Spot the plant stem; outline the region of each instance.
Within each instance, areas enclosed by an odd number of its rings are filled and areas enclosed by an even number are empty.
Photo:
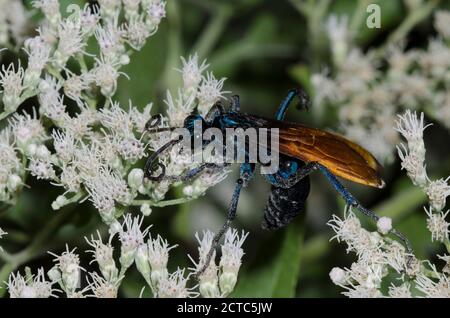
[[[383,45],[375,51],[375,58],[382,58],[391,44],[397,43],[407,36],[408,33],[418,24],[427,18],[437,6],[441,0],[431,0],[425,2],[421,7],[415,10],[409,12],[407,16],[396,30],[391,34]]]
[[[185,198],[181,198],[175,199],[155,202],[151,200],[132,200],[131,205],[135,206],[139,206],[144,204],[148,204],[151,206],[160,207],[164,207],[169,206],[182,204],[191,201],[195,199],[195,197],[183,197]]]
[[[353,14],[349,27],[351,34],[356,35],[358,34],[358,29],[359,29],[366,14],[366,9],[368,5],[369,5],[371,1],[369,0],[359,0],[356,8]]]
[[[0,273],[0,281],[2,284],[7,281],[10,274],[16,267],[15,265],[10,263],[7,263],[1,268]],[[6,288],[0,288],[0,297],[3,297],[6,291]]]
[[[209,23],[197,41],[194,47],[195,47],[194,52],[197,52],[200,59],[201,60],[208,56],[211,50],[218,40],[223,32],[231,15],[232,10],[229,6],[225,5],[221,5],[218,9],[218,13],[211,18]]]
[[[31,245],[30,245],[19,253],[11,255],[4,251],[0,252],[0,255],[6,262],[0,271],[0,282],[5,281],[9,274],[21,265],[29,261],[39,254],[42,250],[43,245],[48,239],[59,227],[61,223],[62,223],[76,211],[74,208],[73,210],[64,212],[60,212],[47,223],[45,225],[43,229],[36,236]],[[5,293],[5,289],[0,289],[0,297]]]

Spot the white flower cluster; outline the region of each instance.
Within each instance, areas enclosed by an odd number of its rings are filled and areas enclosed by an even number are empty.
[[[370,232],[362,228],[360,222],[350,210],[342,219],[336,216],[328,223],[336,233],[335,238],[348,244],[347,252],[354,252],[359,259],[348,268],[342,268],[336,267],[331,270],[330,277],[335,284],[345,289],[343,294],[349,297],[450,297],[449,275],[450,257],[446,255],[438,257],[445,262],[442,271],[438,271],[435,265],[428,261],[420,261],[406,254],[404,247],[399,243],[384,236],[392,227],[390,218],[383,217],[377,222],[378,232]],[[428,217],[427,226],[431,233],[431,239],[444,243],[449,254],[449,223],[445,220],[448,212],[443,212],[447,196],[450,195],[450,187],[444,179],[433,181],[429,180],[425,168],[425,147],[423,139],[423,132],[425,128],[423,112],[420,116],[408,110],[396,121],[396,129],[407,141],[407,146],[403,145],[397,148],[402,162],[402,168],[406,170],[413,183],[421,188],[427,193],[431,206],[425,210]],[[394,273],[399,283],[392,283],[387,293],[382,292],[382,282]]]
[[[32,4],[42,10],[46,18],[38,30],[38,35],[25,41],[25,48],[28,55],[28,64],[26,70],[20,65],[11,64],[0,72],[0,83],[4,89],[2,97],[4,108],[0,118],[4,118],[15,112],[21,103],[32,96],[37,96],[39,101],[39,112],[15,114],[10,117],[8,126],[0,132],[0,201],[13,204],[25,183],[26,170],[39,179],[44,179],[64,188],[65,192],[56,199],[52,205],[55,211],[68,204],[88,198],[98,210],[105,223],[117,227],[117,218],[128,205],[141,205],[142,213],[149,215],[152,203],[163,199],[170,186],[169,180],[158,184],[143,183],[143,171],[132,165],[145,156],[147,144],[154,151],[169,139],[170,135],[143,135],[146,123],[151,117],[152,104],[148,105],[141,111],[130,104],[127,111],[111,99],[116,90],[121,67],[129,62],[130,51],[127,45],[136,50],[141,49],[148,38],[155,33],[161,20],[165,15],[165,2],[158,0],[132,1],[99,1],[100,7],[86,5],[83,9],[72,5],[67,9],[70,14],[67,18],[62,18],[58,1],[40,0]],[[166,100],[168,118],[163,118],[163,123],[178,126],[182,125],[184,118],[196,109],[203,114],[227,92],[222,91],[224,79],[217,80],[211,72],[203,75],[208,66],[204,61],[200,66],[196,54],[187,60],[182,59],[183,65],[180,71],[184,82],[175,101],[169,91]],[[184,189],[187,197],[197,197],[224,178],[228,170],[218,171],[206,171]],[[169,175],[178,176],[192,167],[192,159],[179,154],[179,148],[175,147],[168,158],[163,158]],[[96,39],[99,50],[98,57],[86,52],[87,41],[92,37]],[[80,110],[74,117],[66,111],[66,99],[74,100]],[[80,72],[75,74],[66,67],[69,59],[79,64]],[[43,123],[48,120],[52,121],[53,131],[49,132]],[[99,94],[104,96],[106,101],[102,108],[98,104]],[[135,200],[138,195],[149,195],[151,200]],[[93,66],[89,68],[86,60],[91,58]],[[48,147],[48,139],[52,142],[52,147]],[[122,13],[125,21],[121,22]]]
[[[351,139],[364,144],[380,161],[389,162],[394,158],[394,147],[398,140],[398,135],[391,129],[397,111],[402,108],[426,109],[431,115],[450,129],[450,82],[449,11],[437,11],[435,15],[435,27],[439,35],[430,41],[427,49],[412,49],[405,51],[403,42],[387,46],[387,50],[375,50],[364,53],[355,44],[349,30],[347,17],[330,16],[326,28],[332,50],[333,68],[312,75],[312,83],[315,90],[315,105],[321,109],[327,105],[336,107],[343,132]]]
[[[212,72],[207,72],[205,76],[203,74],[209,66],[205,61],[199,64],[197,53],[186,59],[182,58],[182,68],[178,70],[181,74],[183,83],[183,87],[179,88],[175,98],[170,91],[167,91],[167,96],[165,102],[167,106],[167,116],[162,118],[163,125],[168,124],[173,127],[182,127],[185,118],[196,110],[204,117],[213,105],[225,96],[228,92],[222,90],[225,78],[219,80],[215,78]],[[218,170],[210,169],[206,169],[206,171],[196,178],[192,183],[185,186],[182,192],[189,197],[197,197],[201,195],[209,188],[222,181],[229,173],[229,169],[222,169]],[[193,168],[193,158],[184,154],[180,154],[181,145],[173,147],[167,156],[161,157],[166,167],[166,174],[176,177]],[[169,189],[170,182],[166,181],[158,184],[154,190],[153,197],[156,200],[160,200]],[[157,150],[161,146],[169,140],[167,134],[161,133],[158,139],[150,141],[149,147],[153,150]]]
[[[224,242],[221,247],[222,255],[218,266],[215,261],[215,251],[209,265],[199,277],[199,288],[200,294],[204,297],[225,297],[230,294],[233,290],[237,281],[238,274],[241,264],[241,260],[244,254],[242,247],[243,243],[249,234],[242,231],[240,237],[237,230],[233,229],[229,229],[225,234]],[[197,232],[196,237],[199,244],[199,261],[195,262],[191,257],[191,260],[195,266],[192,270],[196,272],[203,268],[209,251],[213,243],[214,233],[206,230],[201,237]]]
[[[24,40],[28,25],[28,20],[29,16],[24,7],[23,1],[19,0],[0,0],[0,47],[7,47],[12,48],[21,44]]]
[[[111,234],[107,243],[103,242],[98,231],[98,238],[85,239],[93,249],[86,252],[93,253],[93,262],[97,263],[100,272],[86,272],[80,265],[79,256],[67,247],[61,255],[52,254],[55,258],[56,265],[47,272],[48,282],[43,269],[39,270],[37,275],[33,276],[30,270],[26,269],[27,273],[24,278],[20,273],[11,274],[7,285],[10,296],[23,298],[58,297],[57,293],[61,293],[70,298],[92,297],[101,298],[117,298],[119,288],[125,276],[126,271],[135,263],[137,268],[150,288],[154,297],[174,297],[181,298],[201,296],[205,297],[218,296],[225,296],[233,291],[236,281],[243,254],[242,245],[248,234],[242,233],[240,237],[235,229],[231,229],[226,233],[224,242],[221,246],[222,254],[220,261],[220,274],[215,265],[216,273],[215,282],[205,282],[204,277],[211,274],[210,270],[201,277],[200,284],[193,287],[188,287],[189,279],[193,277],[191,273],[186,274],[188,270],[179,268],[171,274],[168,270],[169,251],[177,246],[170,246],[168,242],[159,235],[152,238],[148,228],[141,230],[143,218],[133,217],[127,213],[117,234],[120,245],[120,256],[117,262],[114,257],[114,249],[112,242],[116,234]],[[206,232],[203,240],[199,239],[200,263],[204,261],[205,245],[205,237],[212,238],[212,232]],[[82,279],[84,275],[86,281],[83,288]],[[60,289],[53,288],[56,284]],[[190,269],[196,271],[198,267]],[[209,239],[209,248],[212,239]]]
[[[425,211],[428,217],[427,225],[432,235],[432,240],[436,240],[445,243],[449,241],[449,223],[445,220],[448,213],[443,211],[446,205],[446,199],[450,194],[450,186],[448,183],[450,177],[434,180],[430,180],[427,175],[425,161],[425,155],[426,151],[423,139],[423,130],[430,125],[424,126],[424,115],[422,112],[419,119],[418,115],[407,110],[405,114],[399,117],[396,128],[407,141],[407,146],[402,144],[398,149],[399,156],[402,161],[402,168],[406,170],[408,175],[414,184],[422,188],[428,197],[430,205]]]

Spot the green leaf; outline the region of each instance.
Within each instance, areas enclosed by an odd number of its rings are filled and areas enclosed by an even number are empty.
[[[304,234],[303,227],[303,219],[299,217],[281,233],[276,233],[271,239],[270,243],[261,245],[264,249],[263,253],[270,247],[269,255],[261,255],[264,259],[263,265],[257,269],[250,265],[248,271],[245,275],[241,275],[242,279],[238,283],[237,287],[232,295],[234,297],[294,297],[299,276],[301,261],[303,238]],[[276,236],[281,236],[281,242],[272,242],[272,240],[276,240]]]

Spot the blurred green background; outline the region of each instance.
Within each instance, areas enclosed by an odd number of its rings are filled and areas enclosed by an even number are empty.
[[[141,108],[151,101],[155,104],[155,111],[164,110],[163,100],[166,89],[175,89],[180,83],[175,68],[180,66],[180,57],[198,52],[200,60],[206,59],[217,78],[226,76],[225,89],[241,96],[242,111],[271,117],[289,88],[302,86],[311,94],[310,74],[318,72],[330,63],[329,45],[324,28],[325,19],[332,13],[345,14],[352,17],[360,1],[335,0],[315,21],[309,21],[297,10],[296,1],[232,0],[167,0],[167,18],[162,22],[159,32],[151,38],[145,48],[132,56],[131,62],[123,71],[129,75],[130,81],[121,76],[116,99],[126,106],[130,99]],[[270,187],[258,176],[243,193],[238,208],[238,216],[234,226],[251,232],[244,246],[245,255],[237,286],[232,296],[241,297],[339,297],[341,291],[329,280],[328,272],[335,266],[349,266],[354,259],[353,255],[345,253],[345,245],[329,240],[333,235],[326,223],[333,213],[343,215],[344,205],[321,175],[315,174],[311,177],[312,185],[306,211],[295,222],[285,229],[274,232],[261,231],[260,226]],[[88,249],[83,237],[90,235],[99,227],[106,236],[106,229],[90,203],[66,207],[60,211],[51,211],[50,204],[62,190],[29,177],[30,189],[25,190],[16,206],[3,209],[0,223],[9,234],[2,239],[2,246],[12,252],[25,250],[31,257],[26,264],[34,269],[41,266],[50,269],[52,261],[46,251],[61,252],[66,243],[71,247],[76,247],[82,258],[82,265],[89,270],[90,255],[83,252]],[[225,181],[211,189],[200,199],[179,206],[155,208],[145,222],[154,225],[151,232],[159,233],[172,244],[180,245],[170,253],[169,270],[175,270],[177,266],[190,266],[186,254],[197,255],[197,246],[194,237],[194,232],[208,228],[214,231],[219,228],[224,220],[237,175],[233,173]],[[398,160],[385,167],[386,189],[378,190],[348,184],[356,197],[379,214],[393,217],[395,225],[410,238],[418,257],[427,258],[439,251],[440,244],[431,244],[422,206],[427,200],[419,189],[413,187],[400,168]],[[382,29],[359,28],[356,40],[363,50],[379,46],[402,21],[406,14],[406,8],[402,0],[371,1],[380,4],[382,11]],[[428,169],[438,176],[448,176],[450,152],[448,146],[448,131],[436,124],[425,135]],[[339,130],[334,109],[327,109],[323,116],[316,116],[314,112],[301,112],[294,109],[288,113],[288,119],[319,127]],[[133,266],[127,274],[120,293],[124,297],[137,297],[145,283]],[[422,47],[433,34],[431,17],[419,24],[409,35],[408,45]],[[49,236],[40,236],[40,229],[47,224],[55,224]],[[168,198],[173,198],[181,193],[180,189],[172,189]],[[9,269],[2,266],[2,281]],[[329,1],[315,1],[318,5]],[[373,224],[367,223],[368,228],[373,229]],[[62,6],[72,1],[64,0]]]

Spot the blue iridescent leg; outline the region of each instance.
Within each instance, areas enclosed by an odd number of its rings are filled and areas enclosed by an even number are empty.
[[[330,172],[327,168],[322,165],[318,164],[318,168],[327,178],[336,190],[343,198],[346,202],[346,204],[355,208],[362,212],[362,213],[376,222],[380,217],[370,210],[361,205],[358,201],[346,188],[337,178],[335,175]],[[396,236],[405,244],[408,254],[412,255],[413,251],[410,243],[406,237],[395,229],[391,229],[391,233]],[[409,257],[408,262],[408,267],[411,260]]]
[[[195,274],[197,278],[204,272],[209,265],[212,258],[213,254],[217,247],[221,238],[229,228],[236,216],[237,205],[239,200],[241,190],[248,182],[252,178],[254,171],[255,165],[253,164],[245,163],[241,165],[240,172],[240,176],[236,184],[232,197],[230,204],[226,221],[220,230],[215,236],[213,240],[212,245],[206,257],[205,262],[200,270]]]
[[[280,121],[284,119],[287,110],[293,100],[296,96],[299,98],[299,107],[308,109],[310,104],[309,98],[308,97],[304,91],[297,89],[291,89],[279,107],[274,118]]]

